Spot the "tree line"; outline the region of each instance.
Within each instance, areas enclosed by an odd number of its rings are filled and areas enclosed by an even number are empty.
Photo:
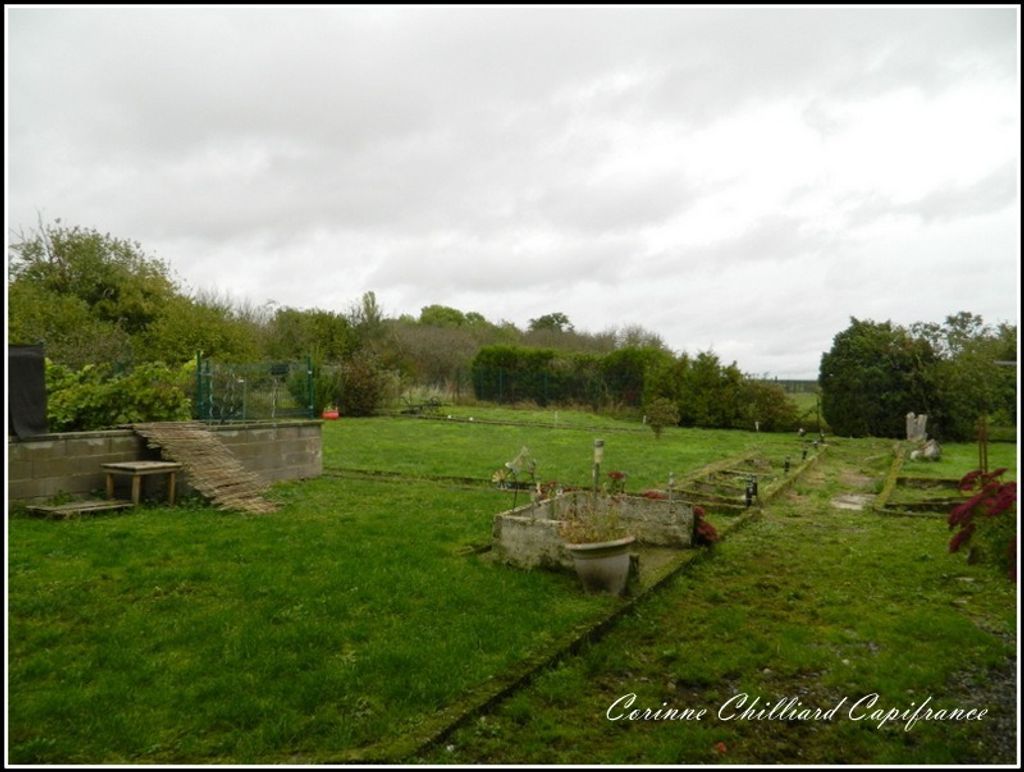
[[[668,351],[659,335],[634,325],[594,333],[578,331],[564,313],[552,312],[530,320],[525,330],[508,321],[491,322],[481,314],[438,304],[423,307],[418,315],[387,316],[373,292],[367,292],[344,309],[297,308],[237,301],[213,292],[188,290],[174,279],[169,264],[147,253],[141,244],[82,227],[63,225],[59,220],[13,237],[9,252],[8,299],[8,343],[45,343],[51,404],[51,429],[81,429],[134,420],[187,417],[197,352],[222,364],[311,359],[315,373],[315,411],[334,403],[347,415],[370,415],[402,388],[415,385],[468,398],[473,394],[471,373],[477,353],[488,346],[516,346],[587,356],[640,347]]]
[[[45,344],[52,429],[84,429],[130,421],[189,417],[196,353],[226,363],[312,359],[315,411],[333,403],[346,415],[370,415],[403,390],[416,386],[459,397],[510,403],[565,404],[670,416],[670,424],[791,430],[805,419],[779,386],[746,376],[735,364],[722,363],[712,351],[674,354],[656,333],[635,325],[594,333],[577,330],[565,313],[553,312],[531,319],[524,329],[508,321],[492,322],[481,314],[436,304],[423,307],[418,315],[389,316],[369,291],[345,309],[298,308],[235,301],[215,293],[188,290],[175,280],[167,263],[146,253],[141,244],[57,221],[11,239],[8,284],[8,342]],[[820,379],[823,417],[837,433],[900,436],[906,411],[928,412],[948,438],[967,437],[980,412],[1016,420],[1014,370],[990,363],[1016,359],[1016,326],[989,327],[978,317],[963,312],[939,324],[920,323],[909,328],[854,320],[822,357]]]
[[[482,347],[473,360],[472,372],[475,397],[494,402],[533,402],[543,406],[550,404],[577,404],[596,410],[610,407],[631,409],[648,416],[657,402],[669,405],[674,425],[715,428],[757,428],[767,431],[795,430],[801,417],[797,408],[780,386],[746,377],[734,363],[726,365],[712,351],[678,355],[656,346],[625,346],[606,353],[593,354],[503,345]]]

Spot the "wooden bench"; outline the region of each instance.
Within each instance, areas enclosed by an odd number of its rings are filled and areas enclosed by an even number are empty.
[[[176,486],[176,473],[182,469],[182,465],[176,462],[154,461],[131,461],[129,462],[106,463],[101,465],[106,472],[106,494],[109,500],[114,498],[114,475],[131,475],[132,497],[133,505],[138,506],[140,501],[142,477],[159,474],[168,474],[168,501],[170,505],[174,506]]]

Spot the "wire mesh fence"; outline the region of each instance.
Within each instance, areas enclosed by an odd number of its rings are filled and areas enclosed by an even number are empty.
[[[196,416],[199,420],[222,423],[234,421],[267,420],[290,418],[314,418],[313,370],[310,360],[250,363],[221,363],[197,356],[195,395],[194,401]]]
[[[562,404],[590,405],[595,408],[612,403],[630,406],[640,406],[644,390],[643,379],[559,368],[523,369],[474,367],[470,372],[460,372],[459,390],[472,394],[476,399],[501,404],[511,404],[527,401],[542,406]]]

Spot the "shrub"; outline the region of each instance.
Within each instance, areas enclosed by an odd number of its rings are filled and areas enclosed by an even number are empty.
[[[977,535],[982,544],[974,543],[969,554],[969,562],[975,562],[980,551],[978,547],[995,549],[997,553],[1002,552],[1005,556],[1002,563],[1012,581],[1016,581],[1016,554],[1017,528],[1016,505],[1017,497],[1016,482],[1001,483],[1000,478],[1008,470],[1001,468],[989,473],[978,470],[972,471],[963,477],[959,486],[961,491],[974,494],[952,509],[948,517],[949,529],[958,529],[949,542],[949,552],[957,552]]]
[[[752,380],[748,380],[743,383],[744,418],[741,428],[749,428],[758,423],[761,430],[775,432],[792,431],[798,428],[800,414],[796,405],[779,385]]]
[[[678,407],[670,399],[659,397],[650,401],[647,407],[647,422],[654,433],[656,438],[660,438],[664,427],[678,425],[680,418]]]
[[[369,416],[374,414],[398,391],[395,375],[382,367],[375,356],[362,356],[344,363],[339,369],[339,388],[336,401],[342,416]]]
[[[121,424],[146,421],[165,421],[186,420],[191,417],[191,401],[188,396],[190,381],[188,371],[192,363],[174,371],[161,363],[146,363],[122,374],[113,374],[107,365],[86,365],[78,371],[47,361],[46,378],[48,396],[47,407],[48,424],[51,431],[83,431],[108,428]]]
[[[698,505],[693,508],[695,522],[694,541],[694,545],[708,546],[717,542],[720,540],[720,536],[712,524],[705,519],[706,513],[704,509]]]

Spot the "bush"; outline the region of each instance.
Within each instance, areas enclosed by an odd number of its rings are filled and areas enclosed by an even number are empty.
[[[746,380],[743,385],[744,420],[742,428],[750,428],[759,422],[760,430],[774,432],[793,431],[798,428],[800,415],[798,408],[779,385],[751,380]]]
[[[680,415],[677,406],[669,399],[662,397],[654,398],[648,405],[646,412],[648,424],[658,439],[660,437],[664,427],[679,425]]]
[[[963,547],[971,543],[969,562],[975,562],[978,554],[988,554],[999,564],[1012,581],[1016,581],[1016,552],[1018,525],[1016,513],[1017,492],[1015,480],[1004,484],[1000,479],[1007,470],[1002,468],[989,473],[978,470],[970,472],[961,479],[959,490],[974,494],[952,509],[947,519],[950,529],[956,529],[957,533],[950,539],[949,552],[957,552]]]
[[[396,396],[398,384],[397,379],[393,373],[384,369],[374,356],[363,356],[344,363],[339,369],[339,389],[336,402],[342,415],[349,416],[367,416],[375,414],[388,400]]]
[[[112,374],[108,366],[88,365],[77,371],[46,361],[47,415],[50,431],[84,431],[109,428],[122,424],[149,421],[167,421],[188,420],[191,416],[191,401],[188,396],[190,363],[181,369],[173,370],[160,363],[146,363],[122,374]]]

